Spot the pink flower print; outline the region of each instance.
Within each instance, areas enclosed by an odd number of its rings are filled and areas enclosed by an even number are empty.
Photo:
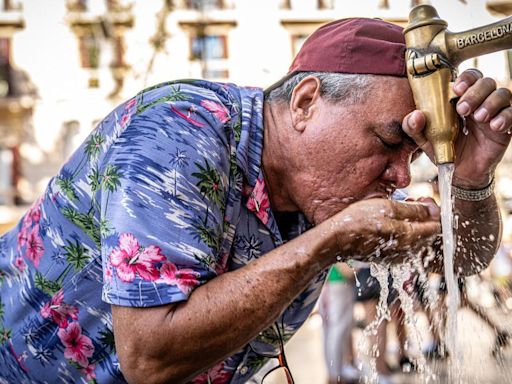
[[[33,205],[26,214],[23,219],[23,228],[27,228],[31,226],[33,224],[39,224],[39,223],[41,216],[41,209],[42,197],[40,197]]]
[[[15,258],[14,264],[16,268],[22,272],[26,269],[27,266],[25,262],[22,257],[19,256]]]
[[[210,100],[202,100],[201,102],[201,106],[202,106],[213,114],[220,122],[224,123],[230,120],[229,112],[224,105],[214,102]]]
[[[200,375],[193,380],[191,384],[222,384],[226,383],[231,379],[232,373],[224,370],[225,364],[226,363],[222,362],[217,365],[211,368],[206,372]]]
[[[89,366],[88,358],[92,356],[94,352],[94,347],[90,338],[82,334],[82,330],[80,324],[77,322],[72,322],[65,328],[60,328],[58,331],[58,336],[65,347],[64,353],[64,357],[78,363],[81,367],[85,368]]]
[[[161,252],[160,248],[156,246],[150,246],[142,248],[136,238],[131,233],[124,233],[120,235],[119,246],[114,249],[110,255],[111,264],[117,269],[117,274],[122,281],[126,282],[130,282],[134,280],[137,273],[143,280],[153,281],[157,280],[160,275],[158,270],[154,265],[167,259]]]
[[[50,302],[46,303],[41,310],[40,313],[44,319],[49,318],[55,322],[60,328],[66,328],[68,325],[68,317],[74,320],[78,320],[78,313],[79,311],[77,307],[67,304],[63,304],[64,294],[62,288],[51,298]]]
[[[112,269],[108,266],[107,266],[104,273],[105,279],[107,282],[111,282],[112,280]]]
[[[269,216],[267,211],[270,207],[270,205],[267,191],[266,190],[265,183],[263,179],[258,179],[255,186],[250,195],[246,206],[249,210],[255,212],[257,217],[264,223],[262,224],[268,224]]]
[[[130,99],[127,103],[126,101],[125,107],[125,111],[129,110],[134,106],[138,103],[137,102],[136,98],[134,98]]]
[[[28,237],[29,237],[30,230],[26,227],[24,225],[18,233],[17,238],[18,251],[19,249],[20,251],[22,247],[26,245]]]
[[[227,262],[229,257],[229,253],[227,252],[226,252],[222,254],[222,256],[220,262],[216,263],[215,266],[215,271],[217,274],[218,275],[225,273],[227,270]]]
[[[198,276],[199,278],[199,273],[191,269],[178,269],[174,263],[168,262],[161,267],[160,272],[162,277],[159,280],[159,282],[166,283],[172,285],[176,285],[183,293],[188,294],[193,288],[195,286],[199,285]]]
[[[96,368],[96,364],[89,364],[89,365],[79,370],[86,375],[86,380],[89,382],[95,379],[96,379],[95,368]]]
[[[18,249],[26,245],[28,237],[29,237],[30,231],[32,225],[38,225],[41,217],[41,211],[40,207],[42,199],[39,199],[26,214],[23,218],[22,222],[22,226],[20,232],[18,232],[17,239]]]
[[[121,117],[120,122],[120,126],[124,128],[127,124],[128,121],[130,117],[130,114],[128,113],[126,113]]]
[[[35,225],[29,233],[26,240],[27,246],[25,253],[26,257],[35,265],[36,269],[39,265],[40,260],[44,253],[44,244],[42,239],[39,234],[39,225]]]
[[[191,117],[191,113],[195,111],[191,110],[189,110],[187,116],[172,105],[170,105],[170,109],[179,116],[195,126],[199,127],[200,128],[205,126],[205,124],[196,120],[192,118]]]

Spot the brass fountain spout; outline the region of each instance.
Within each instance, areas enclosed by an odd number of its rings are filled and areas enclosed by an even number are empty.
[[[441,164],[454,162],[455,156],[454,142],[460,127],[460,119],[455,110],[456,96],[452,90],[452,83],[456,78],[458,65],[464,60],[489,53],[512,48],[512,17],[487,25],[462,32],[454,33],[447,30],[447,22],[441,19],[435,9],[429,5],[419,5],[412,9],[409,16],[409,22],[404,31],[406,46],[406,58],[408,79],[412,89],[416,107],[424,112],[426,119],[426,137],[433,145],[436,163]]]

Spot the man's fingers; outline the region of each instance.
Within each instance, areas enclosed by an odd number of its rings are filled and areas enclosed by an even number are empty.
[[[499,88],[490,94],[485,100],[475,111],[473,115],[474,119],[475,120],[482,123],[486,123],[493,119],[503,110],[510,107],[511,99],[511,92],[506,88]],[[505,120],[503,123],[506,124]]]
[[[416,143],[421,150],[428,153],[431,148],[431,146],[424,134],[425,122],[425,116],[421,111],[415,110],[409,114],[405,117],[402,123],[402,128],[407,135]]]
[[[403,220],[408,220],[412,222],[437,221],[440,219],[440,209],[435,202],[425,201],[427,202],[417,202],[411,203],[407,202],[391,201],[391,203],[393,206],[394,219]]]
[[[490,126],[493,131],[505,133],[505,132],[510,134],[512,129],[512,106],[510,106],[500,111],[500,113],[490,121]]]
[[[495,80],[488,78],[482,78],[478,80],[466,90],[457,103],[456,108],[457,112],[462,116],[468,116],[476,111],[484,102],[496,89],[496,84]]]
[[[432,221],[424,222],[407,222],[403,221],[396,227],[399,227],[405,237],[409,239],[413,242],[419,239],[429,238],[438,234],[441,232],[441,223]]]
[[[472,68],[474,69],[468,69],[458,76],[454,83],[453,88],[458,97],[464,94],[464,92],[476,82],[484,76],[478,69]]]

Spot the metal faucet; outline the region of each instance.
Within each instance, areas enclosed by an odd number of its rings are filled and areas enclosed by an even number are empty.
[[[512,48],[512,16],[494,23],[458,33],[454,33],[447,30],[447,22],[440,18],[435,8],[429,5],[420,5],[413,8],[409,15],[409,22],[404,31],[406,46],[406,59],[408,80],[412,89],[416,107],[426,115],[426,136],[433,146],[436,164],[450,163],[454,162],[455,156],[454,142],[460,128],[461,120],[455,110],[456,96],[452,89],[452,83],[456,78],[458,65],[464,60],[489,53]]]

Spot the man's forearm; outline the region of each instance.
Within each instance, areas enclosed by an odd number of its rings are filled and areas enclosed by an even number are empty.
[[[183,382],[237,351],[270,325],[315,276],[329,265],[329,260],[334,261],[335,246],[330,239],[321,240],[323,228],[320,225],[292,241],[272,251],[244,267],[221,275],[195,290],[187,301],[161,307],[140,309],[113,307],[114,323],[117,351],[120,356],[121,368],[130,382]],[[133,337],[133,332],[138,332],[137,337]],[[318,257],[323,252],[326,257]]]
[[[456,198],[454,203],[456,242],[455,271],[463,275],[467,275],[476,273],[486,268],[496,253],[500,242],[502,229],[500,214],[495,195],[494,194],[484,200],[475,202],[461,200]]]

